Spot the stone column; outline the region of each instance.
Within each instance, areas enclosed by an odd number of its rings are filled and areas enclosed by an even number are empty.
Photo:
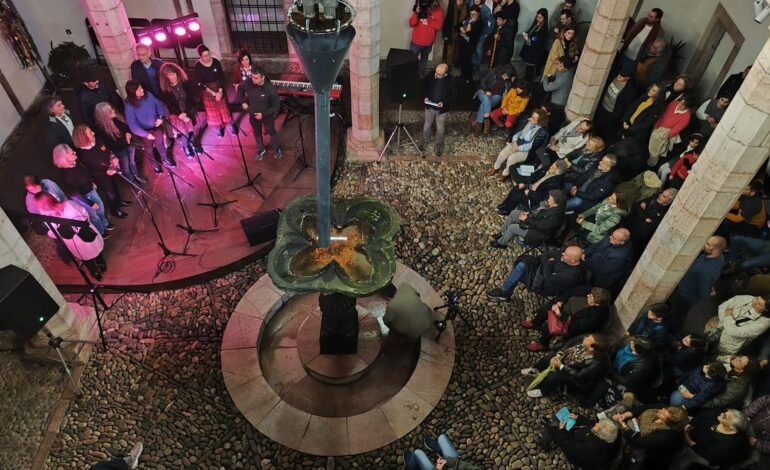
[[[603,89],[622,38],[630,14],[639,2],[639,0],[599,0],[591,24],[576,72],[566,110],[567,119],[571,121],[579,116],[592,116],[599,102]]]
[[[125,94],[124,87],[126,81],[130,79],[130,65],[135,58],[134,53],[135,39],[130,27],[125,9],[121,0],[80,0],[84,11],[93,28],[112,74],[116,86],[121,95]]]
[[[79,310],[78,315],[74,312],[32,252],[4,211],[0,208],[0,266],[14,265],[30,273],[60,307],[58,312],[45,324],[53,335],[68,339],[92,339],[97,332],[94,328],[95,318],[92,312]],[[47,340],[44,334],[40,331],[30,342],[34,348],[47,348]],[[26,315],[30,312],[19,312],[19,315]]]
[[[225,6],[223,0],[210,0],[212,13],[220,49],[221,58],[231,58],[235,51],[232,44],[228,22],[228,18]]]
[[[636,266],[615,303],[623,327],[627,327],[638,313],[651,303],[665,301],[701,250],[706,239],[712,234],[739,196],[741,189],[749,183],[770,153],[770,40],[765,45],[745,81],[715,131],[671,207]]]
[[[379,123],[379,108],[380,16],[381,0],[354,0],[351,2],[356,11],[356,18],[353,23],[357,33],[349,52],[351,105],[352,125],[347,134],[347,157],[356,160],[375,160],[384,145],[383,133]]]

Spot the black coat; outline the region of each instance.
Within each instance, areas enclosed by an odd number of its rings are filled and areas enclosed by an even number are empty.
[[[565,363],[560,371],[569,377],[568,391],[582,395],[590,392],[598,381],[602,379],[607,371],[608,363],[608,359],[605,354],[592,356],[580,363],[567,365]],[[579,344],[583,341],[585,335],[580,335],[573,338],[563,344],[559,349],[562,351]],[[571,325],[575,322],[574,316]]]
[[[138,60],[133,61],[130,68],[131,72],[131,79],[139,82],[144,90],[152,92],[155,95],[159,94],[160,90],[159,84],[160,72],[160,68],[164,62],[155,58],[151,58],[151,66],[155,71],[155,80],[151,81],[150,77],[142,63]]]
[[[614,188],[618,178],[618,171],[614,168],[605,173],[600,173],[600,175],[592,179],[593,170],[589,172],[587,176],[575,183],[579,189],[586,181],[590,180],[590,183],[586,186],[584,190],[578,189],[575,195],[584,200],[580,208],[591,207],[603,200],[611,194]]]
[[[178,115],[185,112],[193,121],[195,124],[200,94],[199,88],[192,81],[181,82],[186,95],[183,108],[180,108],[179,104],[173,93],[161,91],[157,97],[167,108],[171,115]]]
[[[66,127],[57,118],[50,116],[46,125],[46,142],[48,150],[48,156],[49,158],[54,147],[60,144],[67,144],[73,149],[75,148],[72,137]],[[66,116],[70,119],[72,119],[70,115]]]
[[[76,91],[76,98],[81,119],[93,130],[95,130],[95,119],[94,115],[96,105],[101,102],[107,102],[118,112],[122,111],[123,107],[123,102],[116,90],[109,90],[101,83],[96,89],[92,90],[81,84]]]
[[[589,283],[593,286],[607,288],[612,290],[618,284],[634,265],[634,253],[633,248],[629,242],[622,245],[612,245],[608,236],[603,239],[599,242],[589,246],[585,250],[585,264],[589,274]]]
[[[522,281],[527,288],[539,294],[550,296],[558,296],[570,288],[583,283],[585,276],[585,270],[582,264],[576,266],[572,266],[561,261],[562,250],[554,250],[542,254],[536,257],[531,255],[523,255],[519,259],[525,263],[526,269]]]
[[[641,356],[634,361],[625,364],[618,375],[611,367],[610,378],[613,382],[623,385],[629,390],[635,393],[645,395],[649,392],[649,388],[657,376],[658,372],[658,356],[654,353],[648,356]],[[628,337],[626,341],[621,341],[612,348],[610,355],[612,361],[620,349],[628,344]]]
[[[630,231],[635,250],[638,254],[644,249],[670,207],[660,205],[657,201],[657,196],[652,196],[643,200],[636,204],[632,213],[626,218],[625,225]],[[645,204],[645,208],[640,207],[643,202]],[[650,218],[650,222],[646,221]]]
[[[514,184],[502,204],[507,213],[515,209],[520,205],[523,205],[530,209],[538,207],[541,202],[547,199],[550,190],[563,190],[564,184],[564,179],[563,175],[554,175],[541,183],[536,190],[531,190],[526,194]],[[511,176],[514,183],[523,183],[530,184],[531,177],[522,177],[515,172],[511,172]],[[534,180],[537,181],[539,177]]]
[[[636,433],[627,441],[632,447],[645,450],[645,458],[646,468],[668,468],[675,455],[685,444],[684,434],[683,430],[676,430],[664,429],[650,432],[644,437],[640,433]],[[642,405],[633,408],[631,411],[637,419],[644,411],[661,409],[662,405]]]
[[[435,73],[431,72],[426,75],[424,82],[424,87],[425,97],[429,100],[435,103],[443,103],[442,108],[435,108],[431,106],[425,105],[426,108],[439,109],[439,114],[443,114],[451,110],[451,106],[454,100],[455,94],[455,86],[454,77],[447,75],[440,79],[435,79]]]
[[[632,139],[646,147],[648,143],[654,124],[664,109],[666,102],[662,99],[657,99],[648,107],[642,111],[632,123],[629,121],[635,112],[639,105],[649,98],[644,94],[632,103],[623,116],[623,124],[629,124],[629,128],[622,131],[623,135],[625,139]]]
[[[546,208],[529,212],[527,219],[520,223],[520,227],[528,229],[524,239],[527,244],[531,246],[538,246],[557,235],[558,230],[565,224],[565,209],[562,207],[548,207]]]
[[[517,28],[511,21],[507,21],[502,27],[495,26],[495,32],[488,37],[486,44],[487,49],[491,51],[494,49],[494,59],[492,63],[492,67],[505,64],[509,64],[514,52],[514,44]],[[495,47],[494,34],[499,32],[499,37]]]
[[[546,427],[554,442],[563,452],[566,458],[573,466],[584,470],[607,469],[618,449],[618,442],[608,443],[598,438],[591,430],[595,422],[583,417],[579,417],[574,427],[569,431],[553,426]]]
[[[596,166],[603,156],[603,152],[590,152],[583,147],[582,147],[567,154],[568,155],[564,158],[570,161],[571,165],[566,174],[566,178],[567,182],[574,182],[583,177]]]
[[[533,64],[539,67],[543,65],[547,57],[548,24],[544,22],[538,30],[534,24],[527,32],[530,39],[530,44],[524,44],[521,49],[520,54],[521,59],[527,64]]]
[[[247,103],[249,107],[248,113],[261,113],[264,115],[275,115],[280,109],[280,98],[275,88],[270,80],[266,79],[262,86],[255,85],[251,80],[244,81],[238,88],[237,96],[240,103]]]

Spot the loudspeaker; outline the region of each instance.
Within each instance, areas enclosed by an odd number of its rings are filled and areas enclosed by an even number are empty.
[[[391,48],[387,57],[387,70],[390,89],[390,98],[392,102],[397,103],[414,98],[418,89],[417,85],[420,81],[418,78],[418,57],[412,50]]]
[[[59,309],[59,305],[54,301],[32,275],[26,271],[14,265],[8,265],[0,270],[0,329],[11,329],[22,338],[32,338]]]
[[[240,220],[242,227],[250,245],[254,246],[267,241],[275,239],[276,235],[278,221],[280,216],[280,211],[276,209],[269,211],[259,213],[249,218]]]

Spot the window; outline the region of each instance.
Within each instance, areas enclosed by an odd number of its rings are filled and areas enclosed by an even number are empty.
[[[284,0],[225,0],[232,43],[235,49],[245,49],[252,53],[284,53],[288,52],[287,38],[285,32],[285,20]]]

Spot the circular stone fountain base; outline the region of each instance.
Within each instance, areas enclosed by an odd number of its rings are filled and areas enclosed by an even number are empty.
[[[327,456],[358,454],[382,447],[405,435],[419,425],[438,404],[450,379],[455,355],[453,328],[451,324],[436,343],[434,330],[426,331],[418,342],[406,343],[390,334],[382,322],[388,300],[378,295],[358,299],[357,308],[362,318],[375,318],[381,330],[380,352],[358,379],[350,383],[333,385],[317,379],[306,370],[301,359],[302,340],[301,327],[311,315],[319,319],[318,294],[287,294],[275,286],[266,274],[242,298],[228,322],[222,342],[221,358],[225,384],[236,407],[252,425],[269,438],[286,446],[308,454]],[[433,307],[444,304],[442,299],[423,278],[399,262],[392,282],[398,287],[404,282],[415,288],[424,302]]]
[[[313,313],[308,315],[300,326],[297,337],[297,345],[300,361],[308,374],[315,379],[324,383],[340,385],[355,382],[366,374],[377,359],[382,349],[382,334],[380,326],[376,318],[363,307],[358,306],[359,321],[358,349],[356,354],[335,355],[321,354],[319,340],[321,329],[321,317]]]

